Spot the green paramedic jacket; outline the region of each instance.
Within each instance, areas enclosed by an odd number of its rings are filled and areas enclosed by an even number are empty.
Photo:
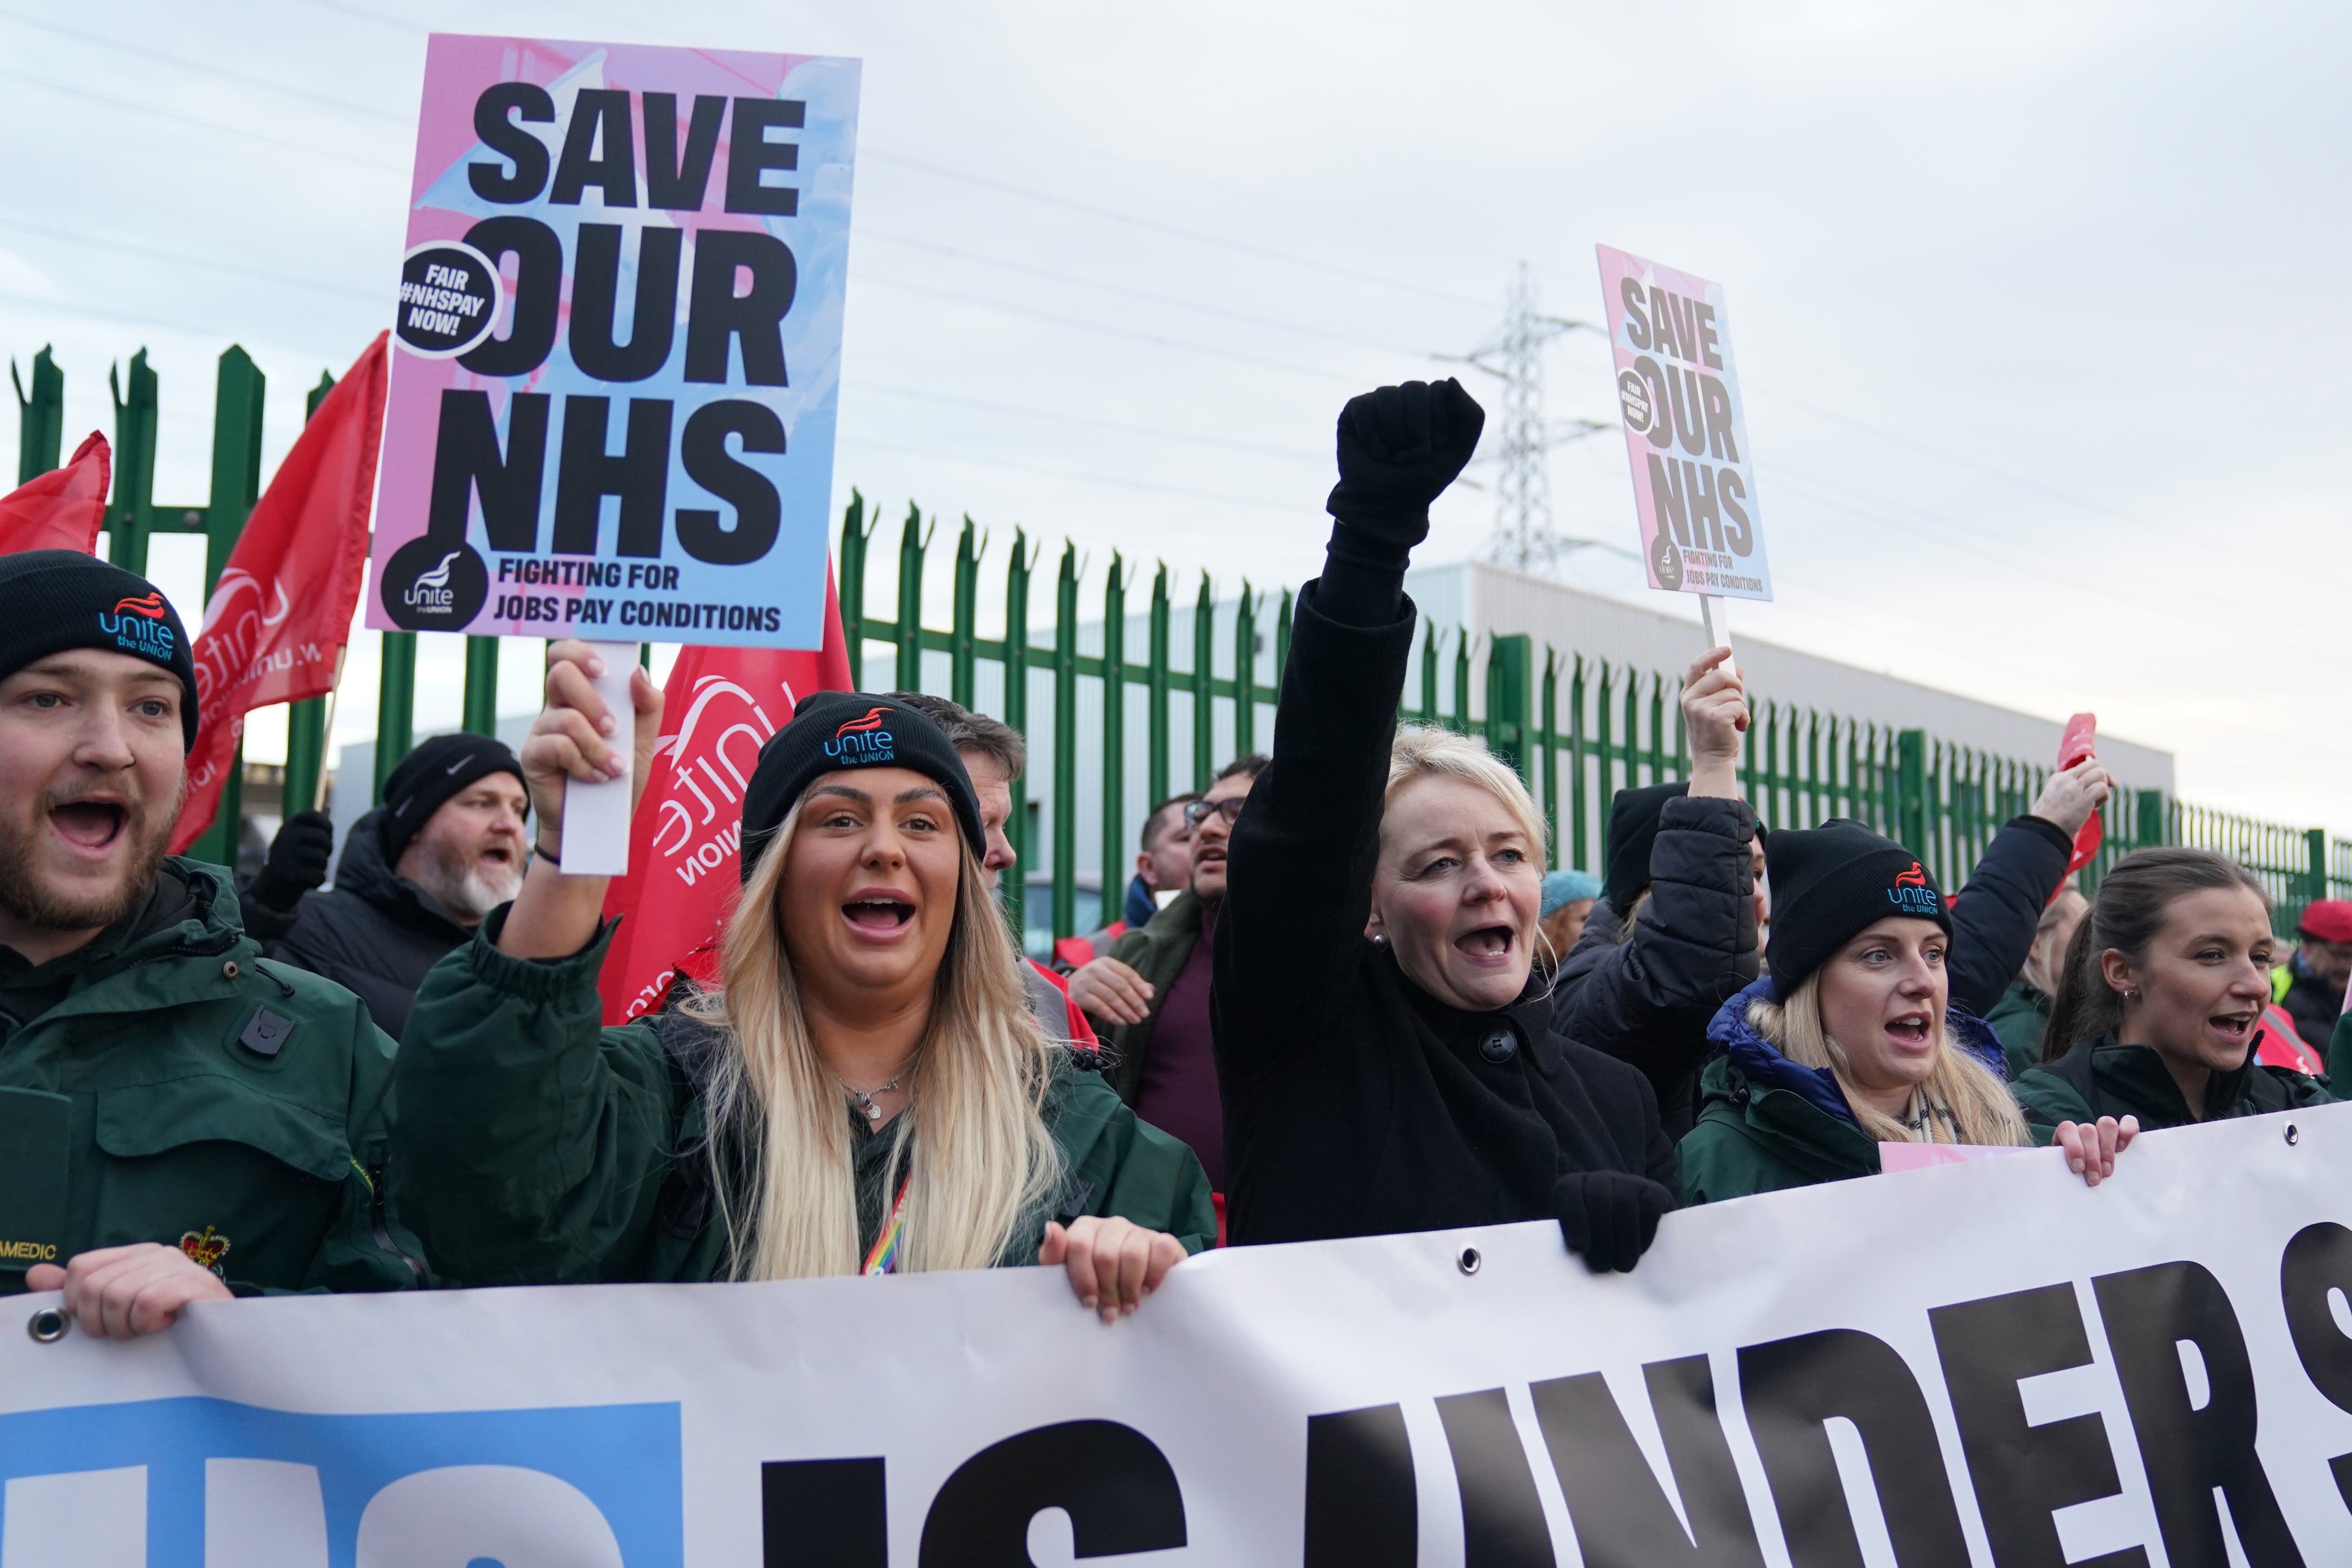
[[[283,964],[256,963],[261,946],[242,931],[236,892],[221,869],[174,858],[160,868],[157,896],[126,931],[103,933],[61,998],[20,1025],[0,1017],[0,1294],[22,1291],[29,1265],[137,1241],[176,1245],[246,1295],[268,1291],[391,1291],[426,1282],[419,1247],[388,1218],[383,1173],[388,1137],[384,1112],[395,1049],[351,992]]]
[[[2117,1044],[2111,1037],[2075,1048],[2053,1062],[2025,1073],[2011,1088],[2031,1123],[2092,1122],[2102,1116],[2137,1115],[2143,1132],[2331,1103],[2336,1098],[2321,1081],[2290,1070],[2260,1064],[2252,1056],[2236,1071],[2210,1075],[2200,1113],[2192,1114],[2162,1057],[2150,1046]]]
[[[709,1182],[703,1105],[692,1051],[678,1045],[706,1032],[641,1021],[604,1029],[596,979],[612,930],[562,961],[520,960],[496,948],[503,910],[427,974],[404,1032],[397,1079],[401,1105],[394,1165],[394,1194],[436,1270],[467,1285],[709,1281],[726,1273],[726,1235]],[[1006,1263],[1034,1260],[1047,1218],[1115,1215],[1176,1236],[1193,1252],[1213,1241],[1216,1228],[1206,1176],[1188,1146],[1135,1118],[1097,1074],[1068,1059],[1050,1091],[1046,1116],[1068,1172],[1055,1214],[1039,1213],[1007,1249]]]

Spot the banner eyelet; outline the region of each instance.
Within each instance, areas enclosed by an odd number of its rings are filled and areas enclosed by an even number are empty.
[[[2284,1141],[2288,1145],[2293,1146],[2299,1144],[2299,1128],[2294,1124],[2289,1124],[2284,1127]]]
[[[1475,1248],[1464,1248],[1455,1260],[1460,1272],[1465,1276],[1475,1275],[1481,1268],[1483,1260],[1479,1250]]]
[[[69,1330],[71,1319],[62,1311],[55,1307],[47,1307],[32,1313],[27,1325],[28,1335],[37,1343],[53,1343],[64,1338]]]

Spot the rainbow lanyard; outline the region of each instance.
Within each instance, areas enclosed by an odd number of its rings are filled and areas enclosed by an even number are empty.
[[[902,1179],[894,1205],[864,1263],[861,1273],[867,1276],[882,1275],[895,1271],[903,1234],[911,1176],[910,1173]]]

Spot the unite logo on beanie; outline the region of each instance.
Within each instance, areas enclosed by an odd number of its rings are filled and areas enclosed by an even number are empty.
[[[1887,892],[1887,899],[1900,914],[1933,919],[1941,912],[1943,906],[1920,862],[1915,860],[1907,870],[1898,873]]]
[[[823,746],[824,755],[845,768],[891,762],[896,756],[894,736],[885,726],[888,709],[878,706],[870,708],[862,718],[844,722]]]
[[[100,612],[97,617],[98,628],[122,650],[159,663],[170,664],[175,656],[175,638],[165,618],[166,607],[160,591],[152,591],[144,597],[120,599],[112,613]]]

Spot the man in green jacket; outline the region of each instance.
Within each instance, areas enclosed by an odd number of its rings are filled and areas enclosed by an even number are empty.
[[[261,965],[225,871],[167,855],[197,727],[195,671],[184,629],[160,592],[143,580],[74,551],[51,550],[0,557],[0,1293],[63,1289],[67,1312],[94,1336],[138,1334],[166,1328],[189,1301],[274,1291],[399,1289],[425,1281],[416,1249],[386,1214],[383,1175],[392,1045],[349,991],[303,973]]]

